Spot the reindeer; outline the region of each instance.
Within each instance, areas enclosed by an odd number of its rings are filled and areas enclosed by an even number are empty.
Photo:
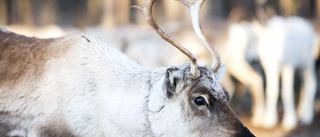
[[[313,112],[316,88],[315,57],[312,52],[313,47],[316,47],[315,42],[316,34],[311,24],[302,18],[296,17],[282,18],[284,17],[274,17],[269,20],[266,27],[263,31],[258,44],[258,50],[261,63],[266,75],[266,107],[265,118],[263,124],[264,127],[270,128],[275,126],[278,122],[277,107],[277,103],[279,95],[279,77],[281,76],[282,91],[281,95],[284,107],[284,113],[282,125],[285,130],[291,130],[296,127],[298,122],[294,105],[294,75],[296,70],[300,70],[302,72],[303,84],[303,90],[301,93],[297,113],[298,117],[302,124],[309,125],[313,120],[314,110]]]
[[[313,103],[314,101],[316,80],[314,76],[314,59],[317,58],[319,43],[311,24],[301,18],[295,17],[291,17],[287,19],[283,19],[282,17],[274,17],[269,22],[267,26],[263,26],[257,22],[249,23],[236,23],[229,26],[229,37],[227,46],[224,51],[220,52],[228,67],[227,68],[223,83],[232,75],[245,85],[249,87],[252,94],[253,102],[252,112],[253,116],[251,121],[254,126],[269,128],[274,127],[278,122],[277,110],[278,92],[278,88],[279,84],[275,85],[275,83],[278,83],[280,78],[280,73],[282,73],[282,98],[284,102],[285,113],[282,125],[285,130],[291,130],[297,126],[297,121],[294,110],[293,97],[293,74],[286,74],[285,66],[289,66],[294,71],[303,72],[304,90],[301,94],[300,102],[298,110],[298,114],[302,124],[308,125],[312,122],[313,112]],[[250,60],[260,60],[263,68],[266,72],[267,83],[267,88],[266,107],[265,104],[263,90],[263,79],[247,62],[248,58]],[[258,53],[253,54],[247,51],[250,49],[256,49]],[[271,71],[276,68],[282,71],[274,72]],[[277,77],[278,82],[274,81]],[[274,24],[278,24],[278,26],[274,26]]]
[[[197,35],[213,56],[213,62],[212,66],[198,65],[195,57],[188,50],[162,31],[153,18],[152,7],[156,0],[148,0],[145,7],[131,6],[142,11],[148,22],[161,37],[176,47],[191,59],[191,63],[183,63],[179,65],[163,68],[150,69],[141,66],[114,48],[94,37],[84,34],[74,34],[52,39],[44,39],[30,38],[12,33],[4,29],[0,30],[0,136],[114,136],[228,136],[247,137],[254,136],[243,124],[228,104],[228,93],[220,84],[225,68],[220,62],[219,55],[203,35],[199,22],[199,12],[204,0],[198,0],[192,3],[182,0],[178,1],[189,7],[191,14],[194,29]]]
[[[225,86],[230,88],[232,94],[235,89],[232,84],[231,76],[235,77],[239,81],[249,88],[252,98],[252,114],[251,123],[255,126],[261,126],[261,120],[264,116],[264,106],[263,83],[263,79],[261,75],[249,64],[247,60],[259,60],[259,56],[255,52],[258,37],[255,28],[256,24],[252,23],[234,23],[229,26],[228,33],[228,39],[226,42],[226,46],[223,50],[219,50],[222,52],[222,56],[227,66],[225,76],[222,82]]]

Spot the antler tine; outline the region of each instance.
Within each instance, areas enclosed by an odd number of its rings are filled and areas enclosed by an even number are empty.
[[[212,63],[211,68],[215,73],[219,69],[221,65],[221,61],[219,53],[217,52],[209,42],[205,36],[201,28],[200,21],[200,11],[201,7],[205,0],[197,0],[196,2],[192,3],[190,3],[184,0],[177,0],[185,5],[189,8],[191,15],[192,24],[195,32],[201,42],[206,48],[210,53],[212,56]]]
[[[163,31],[158,25],[155,21],[152,14],[152,7],[154,3],[157,0],[149,0],[145,3],[147,4],[143,7],[135,5],[131,6],[131,8],[134,8],[140,10],[143,14],[147,21],[156,32],[165,40],[174,46],[178,49],[189,58],[192,62],[191,68],[190,71],[191,77],[195,79],[196,78],[200,76],[200,73],[197,67],[197,61],[196,59],[190,51],[189,51],[180,44],[165,33]]]

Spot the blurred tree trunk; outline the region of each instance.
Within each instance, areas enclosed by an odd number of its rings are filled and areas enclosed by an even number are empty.
[[[117,24],[121,25],[128,24],[130,20],[130,7],[131,1],[129,0],[116,0],[115,6],[114,6],[116,9],[116,15],[115,15],[117,18]]]
[[[209,4],[210,10],[210,16],[213,18],[227,18],[229,13],[230,7],[228,3],[228,1],[222,0],[211,0],[213,1],[208,1],[210,5]]]
[[[187,7],[183,8],[182,6],[184,6],[183,4],[177,1],[165,0],[162,1],[163,5],[164,14],[161,15],[165,15],[164,18],[164,22],[172,22],[181,21],[183,14],[181,13],[184,13],[184,15],[189,13]],[[185,10],[185,12],[182,12],[182,10]]]
[[[21,23],[19,24],[33,25],[33,18],[31,10],[30,0],[20,0],[22,1],[16,0],[9,0],[8,2],[7,0],[8,10],[8,19],[7,23],[10,24]]]
[[[55,0],[57,9],[55,9],[57,17],[57,18],[56,22],[60,25],[65,26],[75,26],[81,28],[82,28],[88,25],[87,12],[87,0],[75,0],[77,1],[69,0]]]
[[[31,0],[33,14],[34,16],[34,21],[35,25],[40,26],[50,24],[56,22],[56,16],[55,11],[56,7],[55,5],[55,1],[51,0],[40,0],[42,1],[36,0]]]
[[[101,0],[88,0],[87,2],[87,6],[88,12],[87,10],[88,14],[87,12],[88,18],[88,24],[91,25],[96,25],[102,21],[101,14],[102,16],[103,1]]]
[[[17,4],[18,16],[20,16],[20,23],[27,25],[34,25],[34,20],[32,12],[31,3],[31,1],[29,0],[17,0]]]
[[[120,25],[129,23],[130,19],[130,15],[129,11],[130,9],[130,5],[131,1],[129,0],[104,0],[103,7],[103,25],[110,26],[108,27],[113,27],[117,25]]]
[[[279,3],[281,15],[286,16],[284,17],[295,15],[297,15],[297,4],[296,0],[280,0]]]
[[[115,2],[112,0],[104,0],[103,3],[104,1],[103,6],[103,25],[112,27],[116,25],[116,22],[114,17],[115,11],[114,7],[113,6]]]
[[[312,0],[299,0],[301,1],[297,1],[298,8],[298,12],[297,10],[299,16],[305,17],[308,18],[314,17],[315,14],[313,13],[315,12],[314,9],[316,7],[313,3],[312,5]]]
[[[88,12],[87,6],[88,2],[88,0],[77,0],[77,5],[73,8],[75,8],[74,12],[75,18],[75,23],[77,27],[84,28],[89,25]],[[72,2],[73,5],[74,3],[74,1],[70,1]]]
[[[267,1],[268,0],[255,0],[255,10],[256,8],[255,12],[257,13],[255,13],[257,18],[260,22],[260,23],[265,24],[268,20],[268,16],[265,10],[265,5]]]
[[[315,8],[316,16],[319,20],[320,18],[320,0],[315,0],[316,7],[315,5],[315,7],[316,9]]]
[[[190,10],[184,5],[181,2],[169,0],[163,0],[162,2],[165,15],[164,20],[166,22],[191,22],[190,17]],[[210,15],[209,8],[210,10],[210,5],[211,1],[205,1],[201,8],[200,17],[202,19],[203,19],[207,20]],[[189,2],[194,2],[192,1],[191,1]]]
[[[7,10],[7,1],[5,0],[0,0],[0,25],[4,25],[7,24],[7,13],[8,15]]]

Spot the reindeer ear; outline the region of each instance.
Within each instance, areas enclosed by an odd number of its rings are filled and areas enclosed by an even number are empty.
[[[221,64],[220,68],[218,70],[215,74],[215,77],[218,83],[222,83],[221,82],[226,70],[226,68],[225,64]]]
[[[183,73],[179,68],[175,67],[171,67],[167,69],[166,74],[166,78],[165,82],[167,91],[167,97],[170,97],[174,95],[174,93],[176,93],[177,86],[178,86],[183,78]]]

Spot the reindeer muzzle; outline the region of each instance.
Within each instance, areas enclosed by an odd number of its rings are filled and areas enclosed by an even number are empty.
[[[250,131],[247,127],[243,127],[241,131],[239,132],[241,133],[237,133],[236,132],[235,137],[255,137]]]

